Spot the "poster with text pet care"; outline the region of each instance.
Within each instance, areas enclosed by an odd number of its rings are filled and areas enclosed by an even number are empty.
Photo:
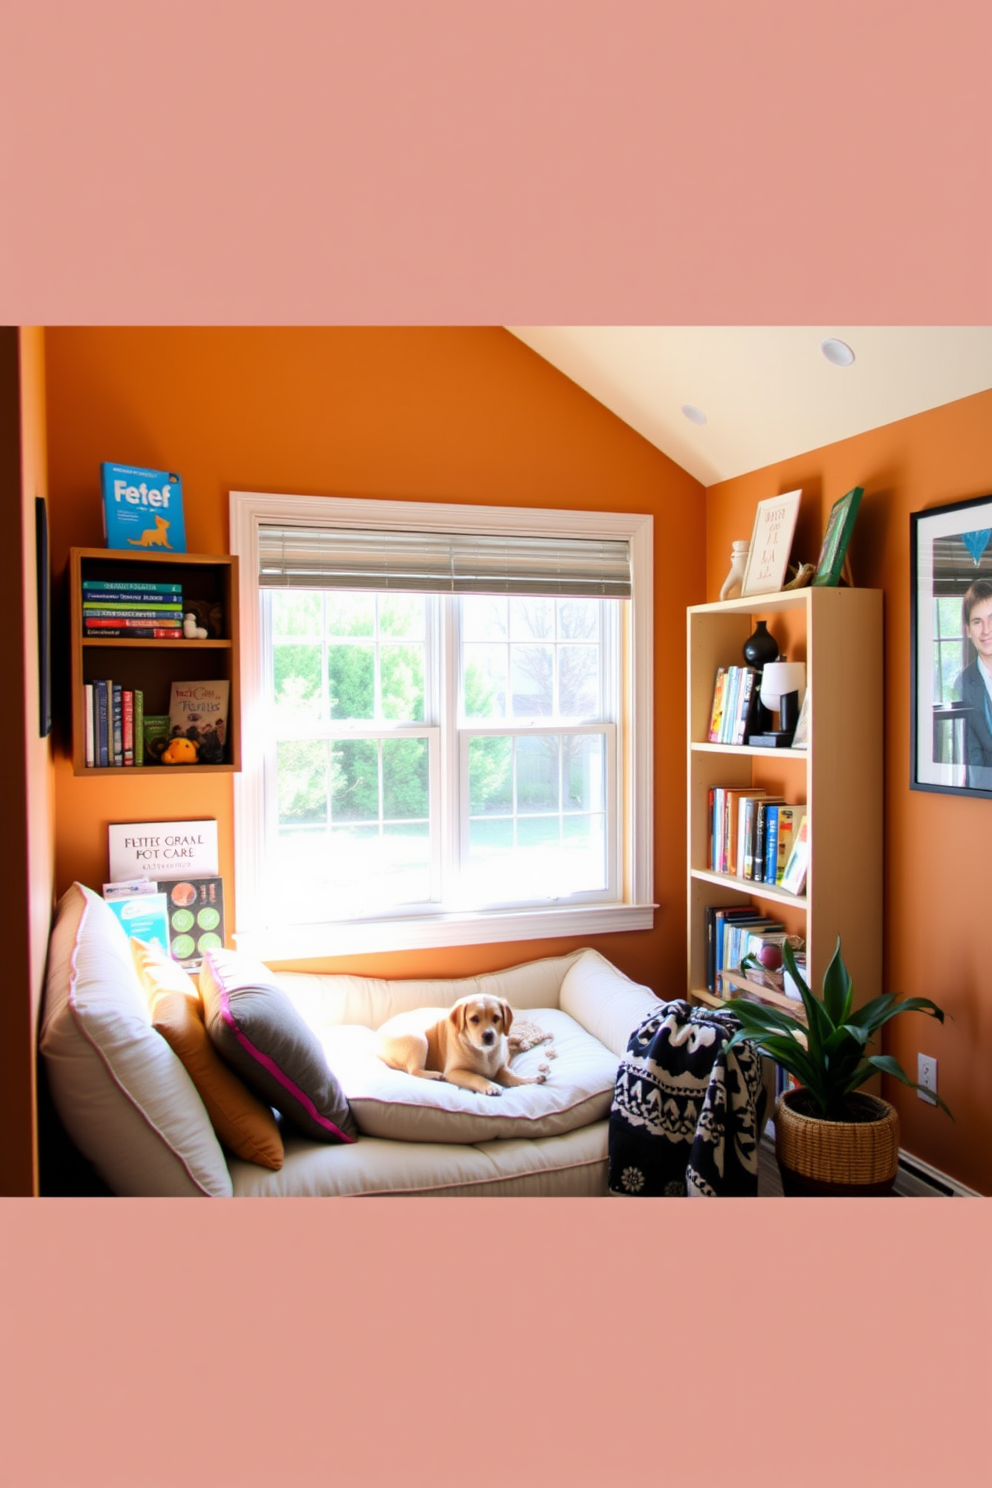
[[[178,474],[105,462],[101,466],[101,475],[105,544],[108,549],[156,553],[186,553],[181,479]]]

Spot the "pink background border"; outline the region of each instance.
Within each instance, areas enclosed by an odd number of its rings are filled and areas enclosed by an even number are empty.
[[[8,322],[983,323],[990,322],[987,73],[992,15],[985,1],[701,0],[696,5],[577,0],[367,0],[362,4],[3,0],[1,311]],[[751,1203],[696,1205],[384,1200],[359,1204],[187,1205],[163,1202],[5,1201],[0,1208],[0,1466],[7,1481],[61,1486],[98,1464],[100,1484],[154,1487],[208,1474],[247,1488],[297,1468],[371,1478],[461,1475],[596,1480],[618,1471],[693,1466],[748,1482],[795,1471],[807,1482],[980,1478],[989,1306],[990,1205]],[[223,1422],[209,1406],[221,1377],[227,1399]]]

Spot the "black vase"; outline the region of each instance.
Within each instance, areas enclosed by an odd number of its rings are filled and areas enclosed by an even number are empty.
[[[762,669],[766,663],[777,659],[779,654],[778,642],[768,631],[766,621],[759,620],[754,631],[743,645],[743,656],[748,665]]]

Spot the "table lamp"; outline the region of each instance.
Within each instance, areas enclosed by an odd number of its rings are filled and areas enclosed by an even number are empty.
[[[790,747],[798,721],[801,702],[805,689],[805,664],[800,662],[789,662],[781,658],[776,661],[766,663],[762,672],[760,692],[761,701],[770,711],[779,713],[779,728],[762,734],[751,735],[747,742],[754,747]]]

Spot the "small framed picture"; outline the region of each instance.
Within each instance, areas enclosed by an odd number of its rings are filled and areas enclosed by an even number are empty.
[[[992,499],[991,495],[910,514],[911,620],[910,679],[911,683],[910,784],[913,789],[992,799]]]
[[[808,748],[810,729],[810,708],[811,690],[807,688],[804,695],[795,732],[793,738],[791,747],[795,749],[804,749]]]
[[[781,591],[786,581],[788,564],[801,496],[801,489],[758,502],[751,544],[741,590],[742,597]]]
[[[813,586],[837,586],[846,562],[849,544],[864,488],[855,487],[834,503],[829,515],[816,570],[811,582]]]

